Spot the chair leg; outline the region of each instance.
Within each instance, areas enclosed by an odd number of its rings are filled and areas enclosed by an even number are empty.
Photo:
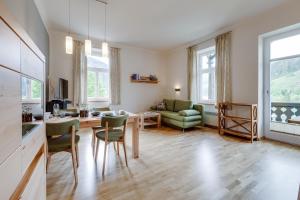
[[[51,156],[48,152],[46,164],[46,172],[48,172],[48,170],[51,158]]]
[[[117,142],[117,154],[119,157],[119,142]]]
[[[116,142],[113,142],[114,150],[117,151],[116,148]]]
[[[99,142],[100,142],[98,138],[94,139],[96,140],[96,148],[95,157],[95,161],[97,161],[98,152],[99,146]]]
[[[75,145],[76,156],[77,168],[79,167],[79,155],[78,148],[78,144]]]
[[[91,143],[92,147],[93,155],[95,155],[95,147],[96,139],[95,134],[95,130],[93,130],[92,137],[92,145]]]
[[[71,153],[72,157],[73,171],[74,171],[75,183],[76,185],[78,183],[77,170],[76,154],[76,151],[74,147],[72,147],[72,152]]]
[[[105,142],[104,152],[103,163],[102,176],[104,176],[105,168],[106,156],[107,152],[106,154],[107,148],[107,142]]]
[[[126,150],[125,141],[123,141],[123,145],[124,153],[125,157],[126,167],[128,167],[127,158]]]

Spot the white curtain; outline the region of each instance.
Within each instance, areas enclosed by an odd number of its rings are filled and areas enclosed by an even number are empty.
[[[73,91],[73,102],[74,106],[79,106],[83,104],[87,104],[87,61],[84,50],[84,44],[80,41],[78,41],[74,40],[73,62]]]
[[[110,50],[110,55],[109,60],[110,68],[109,66],[110,72],[110,90],[111,104],[114,105],[119,105],[121,104],[120,89],[121,91],[120,84],[121,84],[120,81],[120,49],[111,47]]]
[[[231,32],[230,32],[223,34],[216,37],[216,103],[229,102],[233,101],[232,100],[232,90],[231,69]]]
[[[197,71],[197,57],[196,59],[197,53],[197,47],[195,46],[193,47],[191,47],[187,48],[187,58],[188,64],[187,62],[188,68],[188,99],[194,102],[198,102],[199,98],[199,93],[198,91],[200,90],[199,79],[200,77],[197,76],[198,72]]]

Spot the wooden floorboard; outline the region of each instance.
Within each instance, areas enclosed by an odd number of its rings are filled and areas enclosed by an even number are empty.
[[[300,148],[271,141],[259,141],[252,144],[242,139],[226,136],[219,136],[214,129],[197,129],[184,132],[165,127],[160,129],[147,129],[140,134],[140,159],[132,159],[131,150],[131,131],[127,131],[128,135],[127,139],[128,167],[126,167],[122,148],[120,148],[120,157],[118,157],[112,145],[110,145],[105,179],[102,175],[103,142],[99,147],[98,164],[93,161],[91,145],[91,129],[82,129],[80,133],[81,139],[79,145],[80,165],[78,170],[79,184],[75,187],[72,169],[71,155],[67,153],[61,153],[53,155],[47,176],[47,200],[95,199],[138,200],[145,199],[164,200],[183,199],[187,200],[202,199],[245,199],[280,200],[297,199],[300,180]]]

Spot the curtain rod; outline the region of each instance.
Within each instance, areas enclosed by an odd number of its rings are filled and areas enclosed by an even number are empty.
[[[102,3],[106,5],[108,4],[108,2],[103,0],[95,0],[98,2]]]
[[[232,33],[232,31],[227,31],[227,32],[220,34],[219,34],[216,36],[209,39],[207,39],[198,43],[188,47],[188,48],[191,47],[195,47],[202,44],[206,42],[208,42],[212,40],[217,39],[215,38],[221,35],[229,33]]]

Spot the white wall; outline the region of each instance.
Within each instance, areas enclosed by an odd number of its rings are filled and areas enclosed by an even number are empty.
[[[160,52],[156,52],[140,48],[126,46],[118,44],[111,45],[113,46],[121,48],[120,63],[121,61],[121,105],[117,108],[127,110],[133,112],[138,112],[147,110],[153,104],[162,100],[166,86],[166,65],[164,56]],[[57,81],[59,77],[69,80],[69,99],[73,100],[73,77],[72,56],[65,53],[65,33],[53,31],[50,34],[50,80]],[[130,75],[133,73],[138,73],[142,75],[156,74],[159,80],[159,84],[152,84],[130,83]],[[108,103],[93,103],[93,106],[104,106]],[[53,98],[53,94],[50,93],[50,97]]]
[[[121,47],[121,109],[125,109],[134,112],[143,111],[148,110],[150,106],[162,100],[164,96],[164,92],[166,87],[166,65],[164,57],[159,53],[158,53],[143,49],[131,47]],[[137,73],[143,75],[148,75],[152,74],[156,74],[159,80],[159,84],[152,84],[130,83],[130,74]]]
[[[73,100],[73,78],[72,55],[66,54],[65,51],[65,34],[64,34],[60,32],[51,32],[49,33],[50,39],[50,54],[49,59],[50,57],[49,68],[49,78],[50,82],[49,99],[51,100],[56,97],[55,93],[58,83],[58,78],[62,78],[68,80],[68,86],[69,100]]]
[[[204,41],[208,38],[213,38],[218,34],[229,30],[233,31],[232,36],[232,78],[233,102],[258,103],[258,61],[259,48],[258,46],[259,36],[264,33],[268,32],[298,23],[300,23],[300,0],[293,0],[254,17],[245,20],[231,27],[227,27],[217,33],[213,33],[190,44],[180,47],[169,52],[167,59],[169,76],[175,78],[169,78],[168,88],[171,88],[178,84],[182,86],[182,90],[187,90],[187,80],[186,76],[177,76],[182,72],[186,72],[187,68],[186,46],[193,45],[200,41]],[[187,93],[182,91],[181,98],[187,98]],[[208,109],[212,110],[210,105]]]

